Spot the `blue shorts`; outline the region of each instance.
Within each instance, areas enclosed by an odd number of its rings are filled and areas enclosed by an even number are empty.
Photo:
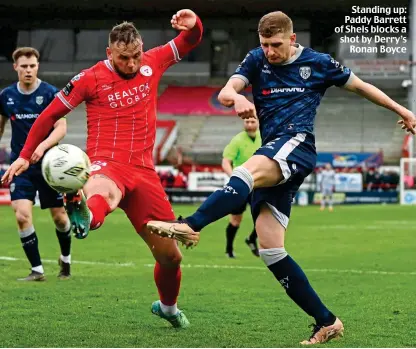
[[[59,207],[63,207],[63,195],[50,187],[43,178],[40,168],[31,166],[28,170],[16,177],[14,177],[10,185],[10,189],[11,201],[26,199],[35,203],[36,192],[38,191],[41,208],[42,209]]]
[[[279,137],[263,146],[256,151],[254,155],[263,155],[277,162],[281,169],[284,179],[278,184],[272,187],[254,189],[252,199],[252,214],[255,222],[260,212],[261,205],[266,202],[275,217],[286,229],[288,225],[292,203],[297,191],[304,180],[315,168],[317,155],[315,145],[315,140],[313,134],[303,133],[296,134],[290,134]]]

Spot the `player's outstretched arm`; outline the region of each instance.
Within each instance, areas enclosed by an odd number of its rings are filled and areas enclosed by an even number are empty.
[[[232,165],[232,161],[229,159],[224,157],[222,160],[222,168],[225,173],[229,176],[231,176],[233,171]]]
[[[374,103],[392,111],[399,115],[403,119],[398,121],[402,128],[411,133],[416,135],[416,120],[415,116],[411,111],[394,101],[382,91],[373,85],[370,84],[363,81],[354,75],[350,81],[343,87],[347,90],[355,93],[365,98]]]
[[[54,99],[43,112],[42,112],[33,125],[29,133],[24,146],[20,154],[20,158],[27,160],[29,160],[35,150],[39,145],[47,136],[51,129],[54,128],[55,123],[69,112],[70,110],[57,96]]]
[[[177,52],[178,57],[174,58],[180,59],[188,53],[202,41],[203,28],[202,23],[200,19],[196,14],[196,13],[189,9],[182,9],[172,16],[171,22],[172,28],[182,32],[173,40],[175,44]]]
[[[31,156],[30,163],[35,163],[39,161],[43,156],[46,151],[57,144],[65,137],[67,130],[67,123],[65,118],[61,118],[54,124],[54,129],[48,137],[41,143],[39,145]]]
[[[247,98],[239,93],[239,92],[243,91],[247,84],[241,79],[236,77],[228,79],[228,82],[220,92],[218,96],[218,99],[221,104],[225,106],[230,107],[234,106],[235,110],[239,116],[243,119],[252,118],[257,118],[257,116],[254,104],[250,102]]]

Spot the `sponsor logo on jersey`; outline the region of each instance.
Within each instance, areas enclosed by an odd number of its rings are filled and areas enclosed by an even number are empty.
[[[311,75],[311,68],[308,66],[303,66],[299,68],[299,73],[301,77],[305,80],[307,80]]]
[[[14,105],[14,102],[12,98],[8,98],[7,105]]]
[[[35,119],[40,115],[38,114],[15,114],[15,118],[20,120],[27,119]]]
[[[102,86],[102,90],[104,91],[112,89],[112,86],[110,85],[105,84],[103,85]]]
[[[306,91],[305,90],[305,88],[297,87],[290,87],[286,88],[277,88],[263,89],[262,92],[263,95],[266,95],[278,93],[292,93],[297,92],[297,93]]]
[[[44,100],[43,96],[37,96],[36,98],[36,102],[39,106],[40,105],[42,104]]]
[[[140,72],[142,75],[147,76],[147,77],[152,75],[152,70],[150,66],[146,65],[145,65],[141,67],[140,68]]]
[[[110,103],[110,107],[113,108],[123,107],[127,106],[132,105],[145,98],[150,94],[150,88],[148,83],[147,83],[132,87],[126,90],[119,91],[108,95],[108,100]]]
[[[74,87],[74,86],[71,81],[62,89],[62,91],[65,96],[69,96],[69,95],[73,89]]]

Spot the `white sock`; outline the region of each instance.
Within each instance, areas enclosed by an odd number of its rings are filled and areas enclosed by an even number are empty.
[[[67,256],[60,255],[60,258],[63,262],[71,264],[71,256],[70,254]]]
[[[40,266],[32,267],[32,271],[35,271],[39,273],[44,274],[44,270],[42,265],[38,265]]]
[[[174,315],[178,312],[177,303],[171,306],[164,305],[161,301],[159,301],[161,308],[162,312],[166,315]]]

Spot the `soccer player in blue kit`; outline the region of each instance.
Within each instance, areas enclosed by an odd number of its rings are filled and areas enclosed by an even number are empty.
[[[285,234],[289,221],[292,200],[302,182],[314,169],[316,162],[316,154],[314,134],[314,122],[316,111],[325,92],[331,86],[342,87],[398,114],[403,119],[398,122],[407,131],[415,134],[416,119],[412,112],[395,102],[373,85],[364,82],[330,56],[297,44],[291,19],[282,12],[272,12],[262,17],[257,28],[261,46],[250,51],[217,97],[224,106],[233,107],[241,118],[258,118],[263,144],[251,158],[241,166],[235,168],[228,184],[211,195],[192,216],[173,222],[150,221],[147,225],[154,233],[177,240],[189,246],[197,245],[202,228],[228,214],[245,202],[252,191],[252,210],[260,245],[260,256],[293,301],[306,313],[315,319],[312,335],[300,344],[305,345],[323,343],[343,335],[344,325],[322,302],[312,287],[302,269],[287,253],[284,246]],[[240,94],[250,83],[252,87],[254,105]]]
[[[19,234],[23,249],[31,265],[31,272],[28,276],[17,280],[24,281],[44,281],[45,277],[38,246],[38,240],[32,220],[32,208],[38,191],[41,209],[49,208],[56,228],[56,233],[60,245],[61,253],[58,263],[60,267],[59,278],[64,279],[70,277],[70,264],[71,260],[70,251],[71,245],[70,222],[63,206],[63,196],[48,186],[41,173],[41,160],[45,152],[59,142],[66,135],[66,119],[62,118],[56,122],[48,137],[38,146],[31,159],[32,164],[28,171],[14,177],[10,185],[10,195],[18,226]],[[24,145],[29,132],[36,119],[54,98],[59,89],[37,78],[39,63],[39,53],[36,49],[29,47],[23,47],[15,50],[13,54],[14,68],[17,72],[19,81],[2,90],[0,94],[0,140],[3,134],[6,122],[10,120],[12,129],[11,146],[11,162],[17,159]]]

